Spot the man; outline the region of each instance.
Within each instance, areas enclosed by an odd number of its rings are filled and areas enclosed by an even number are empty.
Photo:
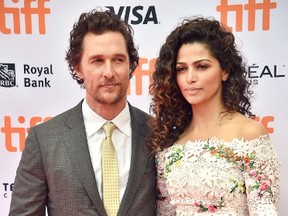
[[[90,12],[82,14],[70,34],[70,47],[66,56],[72,76],[77,82],[85,88],[86,96],[77,106],[55,117],[49,121],[30,129],[15,180],[9,216],[30,215],[45,215],[45,206],[49,215],[66,216],[81,215],[85,216],[94,215],[119,215],[148,216],[155,215],[155,174],[154,159],[149,158],[149,152],[145,147],[146,136],[150,133],[147,124],[149,115],[132,106],[128,103],[126,94],[132,73],[138,64],[138,53],[135,48],[132,36],[133,32],[130,26],[122,21],[114,14],[108,11],[104,12],[94,10]],[[119,191],[119,204],[116,208],[116,213],[110,212],[108,204],[104,204],[102,200],[106,198],[111,201],[110,195],[104,195],[103,188],[104,183],[103,173],[107,171],[102,168],[102,144],[105,136],[102,126],[107,122],[113,122],[116,126],[111,136],[115,148],[117,161],[119,180]]]

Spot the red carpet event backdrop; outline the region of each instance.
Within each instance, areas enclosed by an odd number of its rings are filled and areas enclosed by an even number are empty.
[[[46,121],[61,112],[73,106],[82,99],[84,92],[71,77],[65,59],[65,55],[68,45],[69,34],[73,24],[82,12],[86,12],[99,6],[105,10],[112,10],[133,26],[135,35],[135,42],[139,49],[140,63],[131,80],[128,99],[132,104],[149,113],[149,105],[151,97],[148,92],[149,82],[160,47],[169,33],[183,18],[195,15],[211,16],[224,23],[232,30],[236,37],[238,46],[243,52],[248,64],[248,71],[247,76],[253,83],[253,89],[255,93],[253,100],[253,111],[257,116],[256,120],[262,123],[267,129],[271,137],[282,165],[281,172],[281,189],[280,212],[281,216],[287,215],[288,189],[288,108],[288,63],[287,59],[288,41],[288,30],[287,26],[288,14],[288,1],[282,0],[215,0],[211,1],[193,0],[183,0],[179,1],[165,0],[156,1],[148,0],[88,0],[84,1],[76,0],[0,0],[0,138],[0,215],[7,215],[10,203],[16,169],[24,146],[25,138],[30,127]]]

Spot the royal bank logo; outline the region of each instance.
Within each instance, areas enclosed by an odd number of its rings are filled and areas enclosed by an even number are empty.
[[[15,64],[9,63],[0,63],[0,86],[3,87],[12,87],[16,86],[16,79]]]

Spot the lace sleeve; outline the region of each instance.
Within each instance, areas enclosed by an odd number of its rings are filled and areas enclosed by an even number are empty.
[[[249,209],[250,215],[256,216],[257,215],[266,216],[271,216],[278,215],[278,209],[280,182],[280,165],[278,161],[270,139],[268,135],[264,135],[256,139],[249,141],[247,147],[247,153],[244,157],[242,168],[244,173],[245,182],[247,197],[247,202]]]

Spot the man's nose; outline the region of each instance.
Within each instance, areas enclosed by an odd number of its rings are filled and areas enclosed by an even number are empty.
[[[110,61],[106,61],[105,64],[103,76],[104,76],[109,79],[110,79],[114,76],[113,69],[112,65]]]

